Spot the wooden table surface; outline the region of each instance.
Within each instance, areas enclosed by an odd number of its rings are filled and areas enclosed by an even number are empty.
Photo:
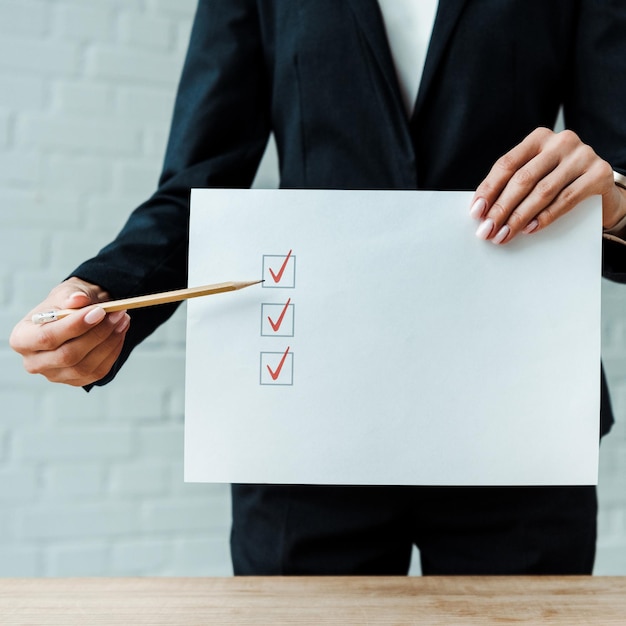
[[[343,625],[400,624],[454,625],[459,624],[561,624],[571,626],[577,624],[626,624],[626,577],[454,577],[246,578],[74,578],[0,579],[0,622],[1,626],[96,625],[150,626],[173,625],[189,626],[224,625],[339,624]]]

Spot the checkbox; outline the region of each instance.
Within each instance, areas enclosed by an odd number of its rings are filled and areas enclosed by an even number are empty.
[[[284,303],[262,303],[261,336],[269,336],[294,337],[294,322],[295,308],[290,298]]]
[[[296,257],[290,249],[287,254],[279,254],[263,255],[263,261],[262,276],[264,281],[262,284],[262,288],[295,288]]]
[[[283,352],[261,352],[260,359],[260,385],[289,386],[293,385],[293,372],[294,356],[289,347]]]

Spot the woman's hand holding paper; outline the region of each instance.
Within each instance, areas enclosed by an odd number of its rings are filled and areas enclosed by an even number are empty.
[[[529,234],[544,228],[573,208],[584,199],[593,195],[600,195],[602,199],[603,225],[605,229],[613,229],[626,215],[626,191],[614,184],[612,166],[601,158],[573,132],[568,130],[556,133],[546,128],[538,128],[511,150],[496,161],[491,170],[475,191],[469,215],[481,221],[476,233],[478,237],[499,244],[507,243],[520,233]]]

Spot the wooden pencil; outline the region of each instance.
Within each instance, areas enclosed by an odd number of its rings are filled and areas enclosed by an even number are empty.
[[[263,282],[261,279],[256,281],[242,282],[233,281],[176,290],[106,302],[100,303],[95,303],[108,313],[116,311],[146,307],[181,301],[187,299],[238,290]],[[59,310],[36,313],[32,318],[33,323],[40,324],[55,321],[82,309],[63,309]]]

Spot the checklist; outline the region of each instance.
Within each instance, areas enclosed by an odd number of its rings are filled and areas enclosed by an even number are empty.
[[[290,296],[286,301],[266,302],[261,305],[261,336],[269,338],[294,337],[294,315],[295,307]],[[290,386],[294,384],[294,356],[288,346],[282,353],[261,351],[260,370],[260,385],[285,386]],[[285,255],[264,254],[262,258],[262,274],[265,278],[262,286],[270,288],[294,289],[296,282],[296,258],[292,249]]]
[[[191,191],[189,285],[264,279],[263,283],[240,291],[192,299],[187,305],[185,420],[185,480],[194,482],[389,485],[559,485],[595,484],[598,464],[601,254],[601,203],[592,197],[547,228],[500,247],[474,237],[475,222],[467,216],[473,195],[469,192],[203,189]]]

